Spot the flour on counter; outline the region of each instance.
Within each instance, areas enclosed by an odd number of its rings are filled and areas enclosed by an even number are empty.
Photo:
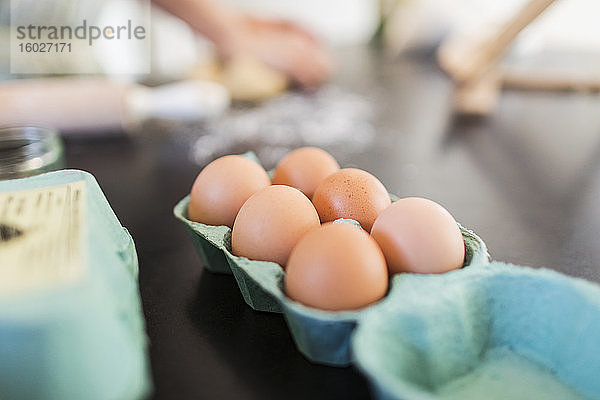
[[[201,166],[219,155],[249,150],[254,150],[266,167],[272,166],[285,154],[294,148],[305,145],[312,145],[340,151],[356,151],[364,148],[372,142],[375,134],[372,122],[374,112],[371,102],[366,98],[331,85],[312,93],[291,92],[265,102],[257,106],[234,107],[224,116],[194,128],[196,138],[191,151],[192,160]]]

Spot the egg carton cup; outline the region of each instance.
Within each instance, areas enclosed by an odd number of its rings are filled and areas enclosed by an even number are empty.
[[[211,272],[225,274],[232,274],[229,264],[224,255],[223,250],[225,247],[230,246],[231,230],[228,226],[214,226],[202,224],[192,221],[187,218],[188,212],[189,200],[190,196],[188,195],[177,204],[173,209],[175,217],[184,223],[192,240],[192,242],[205,268]],[[250,151],[240,155],[261,164],[255,153]],[[272,178],[273,171],[268,171],[269,177]]]
[[[365,312],[352,339],[353,361],[369,380],[377,398],[422,400],[461,399],[600,399],[600,287],[584,280],[569,277],[550,270],[529,268],[496,262],[482,268],[470,268],[433,276],[410,274],[395,275],[388,299]]]
[[[207,225],[189,220],[187,217],[190,196],[188,195],[177,204],[174,209],[174,213],[175,217],[184,223],[196,251],[200,258],[205,269],[214,273],[229,274],[233,273],[226,258],[224,252],[226,248],[231,246],[231,228],[224,226],[215,226]]]
[[[271,262],[250,260],[244,257],[237,257],[231,253],[231,229],[225,226],[210,226],[187,220],[187,211],[189,200],[188,195],[174,207],[174,215],[185,224],[204,265],[209,271],[233,274],[246,303],[256,311],[275,312],[282,312],[298,348],[309,360],[322,364],[336,366],[345,366],[351,364],[350,338],[362,314],[372,306],[356,311],[346,311],[330,312],[307,307],[290,299],[285,295],[284,284],[285,272],[278,264]],[[472,268],[489,264],[489,255],[485,243],[473,232],[460,226],[465,246],[465,259],[463,267]],[[380,302],[388,302],[387,296]],[[396,196],[391,196],[394,201]]]

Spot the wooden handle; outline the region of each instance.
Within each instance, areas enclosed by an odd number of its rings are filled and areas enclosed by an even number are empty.
[[[600,91],[600,76],[567,74],[560,74],[553,72],[537,70],[505,69],[502,74],[502,78],[503,86],[508,88],[530,90],[576,91],[585,92],[596,92]]]
[[[438,60],[443,69],[457,81],[462,82],[478,77],[491,67],[502,56],[519,33],[524,28],[552,4],[556,0],[530,0],[519,12],[499,29],[485,38],[468,39],[455,36],[451,36],[443,42],[438,51]]]
[[[501,75],[497,69],[491,69],[476,79],[472,79],[458,86],[454,94],[454,108],[456,112],[463,115],[480,116],[486,116],[492,114],[498,102],[501,91]]]

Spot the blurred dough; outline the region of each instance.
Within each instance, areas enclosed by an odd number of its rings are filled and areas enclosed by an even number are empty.
[[[193,79],[213,80],[222,84],[229,90],[231,97],[234,101],[258,101],[267,99],[275,96],[285,91],[288,86],[288,81],[285,75],[267,66],[263,63],[251,57],[239,57],[228,60],[225,64],[221,64],[215,61],[196,67],[193,73]]]

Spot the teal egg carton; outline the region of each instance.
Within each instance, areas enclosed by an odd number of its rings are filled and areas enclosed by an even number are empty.
[[[0,194],[78,185],[84,198],[80,212],[85,223],[81,232],[81,274],[75,278],[43,284],[27,290],[5,286],[5,292],[0,295],[0,397],[4,399],[44,399],[77,400],[140,399],[146,397],[151,390],[146,337],[137,280],[138,265],[134,242],[127,230],[122,227],[93,176],[85,172],[73,170],[64,170],[27,178],[0,182]],[[26,238],[39,233],[40,228],[34,224],[31,229],[17,232],[23,236],[0,244],[0,252],[12,251],[21,239],[36,242]],[[7,276],[12,265],[0,265],[0,275]],[[50,265],[51,253],[47,253],[41,266]],[[8,224],[2,215],[0,222]]]
[[[256,311],[283,313],[298,350],[314,363],[335,366],[347,366],[352,362],[350,344],[350,338],[362,315],[374,305],[359,310],[332,312],[307,307],[288,298],[285,294],[284,285],[285,273],[281,266],[272,262],[250,260],[244,257],[237,257],[231,253],[231,228],[224,226],[211,226],[191,221],[186,217],[189,203],[188,195],[174,207],[174,216],[184,223],[205,268],[210,271],[220,273],[233,274],[243,297],[246,303]],[[485,243],[473,232],[460,226],[465,246],[465,256],[464,267],[471,268],[488,264],[489,257]],[[387,295],[380,303],[389,301]]]
[[[458,270],[435,276],[405,274],[394,276],[388,300],[366,311],[352,339],[353,360],[371,383],[377,398],[427,400],[449,399],[526,400],[600,399],[600,286],[544,269],[535,269],[496,262],[482,268]]]

